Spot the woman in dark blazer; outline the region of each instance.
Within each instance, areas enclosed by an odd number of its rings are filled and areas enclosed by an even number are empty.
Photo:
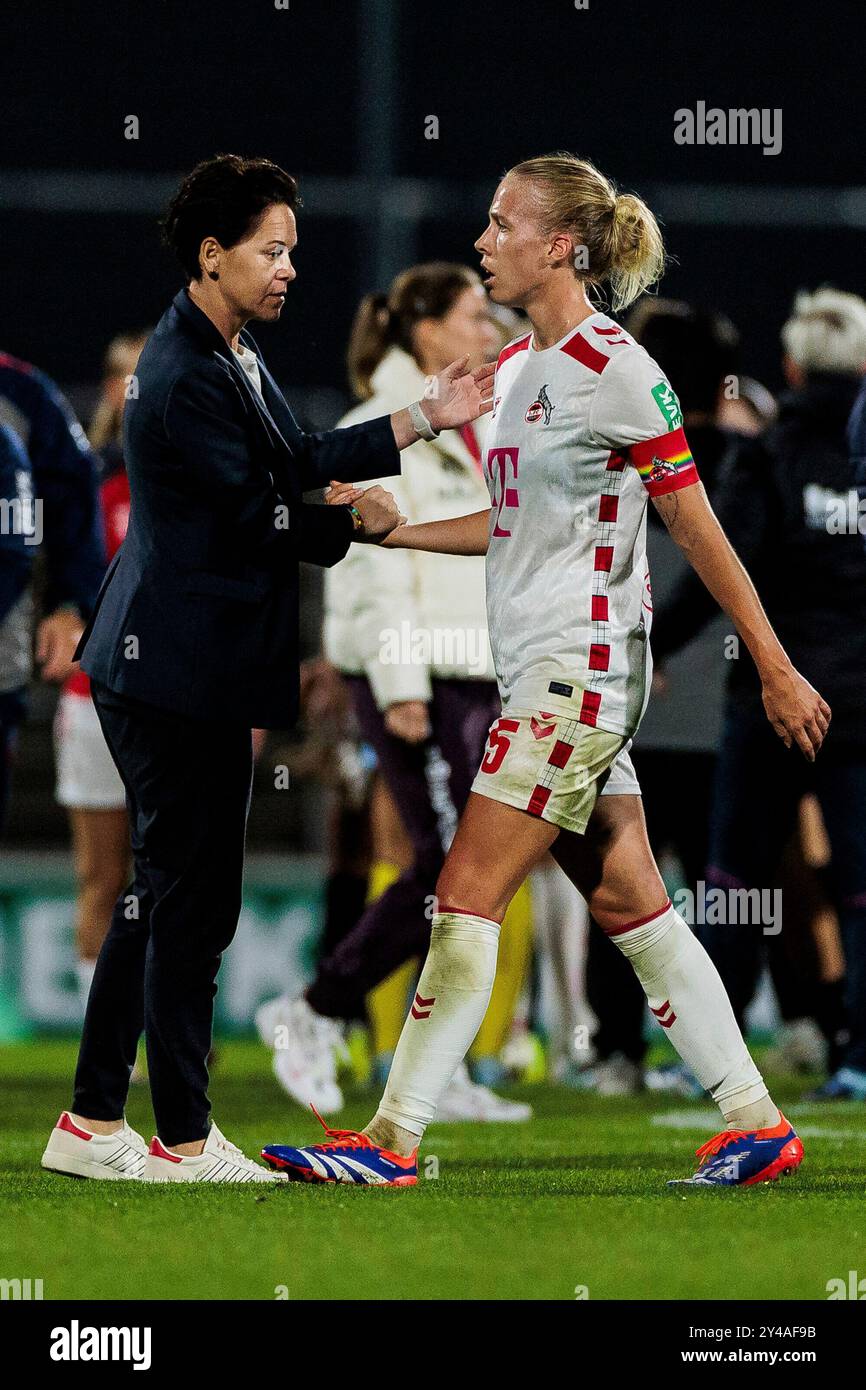
[[[42,1165],[75,1175],[182,1181],[267,1181],[271,1175],[247,1159],[210,1124],[206,1065],[220,957],[234,935],[240,910],[245,829],[252,775],[251,727],[286,728],[296,719],[298,695],[298,562],[334,565],[353,541],[378,542],[401,520],[392,496],[379,486],[348,496],[353,505],[307,505],[301,494],[334,481],[349,483],[400,473],[399,450],[444,428],[459,426],[490,409],[491,368],[471,374],[462,360],[443,371],[422,403],[355,427],[316,435],[301,432],[244,324],[279,319],[294,269],[296,183],[270,161],[223,155],[197,166],[170,205],[164,232],[189,277],[142,352],[125,413],[124,446],[132,496],[128,535],[109,569],[78,651],[108,745],[127,790],[135,877],[116,905],[89,996],[71,1111],[62,1114],[49,1139]],[[149,1149],[123,1118],[129,1075],[143,1027],[157,1132]]]

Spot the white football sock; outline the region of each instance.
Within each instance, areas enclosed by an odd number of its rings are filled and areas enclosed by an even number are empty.
[[[608,933],[633,966],[646,994],[650,1008],[682,1059],[719,1106],[726,1120],[745,1112],[756,1117],[755,1128],[778,1123],[778,1112],[769,1100],[766,1086],[748,1051],[720,977],[710,957],[671,903],[665,909],[640,923]]]
[[[444,912],[433,916],[430,946],[410,1012],[403,1027],[377,1116],[420,1138],[435,1115],[439,1100],[469,1049],[485,1016],[495,979],[500,924],[482,917],[460,912]]]

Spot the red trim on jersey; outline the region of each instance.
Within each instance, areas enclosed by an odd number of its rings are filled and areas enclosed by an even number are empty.
[[[590,647],[588,667],[591,670],[597,670],[606,671],[609,669],[610,657],[610,648],[609,644],[592,643]]]
[[[559,349],[596,373],[601,374],[610,361],[608,357],[601,353],[589,343],[579,330]]]
[[[595,550],[594,561],[594,570],[601,571],[609,572],[612,568],[613,550],[613,546],[597,546]]]
[[[573,745],[569,744],[562,740],[557,739],[553,749],[548,759],[548,764],[561,769],[565,767],[573,751]]]
[[[606,467],[608,471],[622,471],[625,467],[628,460],[625,455],[613,449],[609,456]]]
[[[592,621],[607,622],[609,619],[608,605],[609,601],[607,595],[603,595],[593,594],[591,602],[591,617]]]
[[[540,817],[546,805],[550,795],[550,788],[536,784],[526,808],[530,814]]]
[[[598,522],[616,522],[618,514],[618,496],[614,494],[606,494],[602,493],[599,499]]]
[[[527,334],[524,338],[518,340],[505,347],[501,352],[497,361],[497,370],[510,358],[517,353],[524,350],[528,350],[531,334]]]
[[[578,716],[579,722],[595,727],[597,720],[597,716],[601,701],[601,693],[596,691],[584,690],[580,712]]]

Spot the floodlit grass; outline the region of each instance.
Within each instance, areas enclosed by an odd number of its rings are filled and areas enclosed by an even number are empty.
[[[584,1287],[590,1299],[827,1299],[827,1280],[866,1270],[866,1129],[863,1106],[804,1107],[796,1102],[804,1086],[790,1083],[773,1089],[805,1141],[806,1159],[795,1177],[747,1191],[670,1194],[664,1180],[693,1172],[693,1149],[719,1127],[709,1106],[648,1095],[632,1100],[603,1100],[558,1088],[533,1086],[514,1092],[534,1103],[537,1117],[527,1125],[444,1125],[432,1127],[425,1142],[417,1189],[384,1190],[293,1184],[270,1188],[84,1182],[42,1172],[38,1162],[52,1123],[70,1100],[74,1042],[11,1043],[0,1053],[0,1093],[3,1121],[0,1155],[0,1278],[43,1278],[44,1298],[303,1299],[574,1299]],[[266,1142],[314,1142],[318,1123],[287,1102],[273,1081],[266,1052],[253,1042],[223,1043],[211,1088],[215,1119],[226,1134],[252,1155]],[[153,1129],[147,1087],[134,1089],[127,1115],[148,1140]],[[355,1090],[337,1125],[360,1125],[370,1117],[375,1096]]]

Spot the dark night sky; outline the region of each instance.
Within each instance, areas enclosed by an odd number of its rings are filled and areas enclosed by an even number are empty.
[[[494,185],[499,171],[519,158],[559,146],[587,154],[620,183],[639,191],[658,181],[828,187],[865,184],[861,111],[866,22],[862,0],[830,0],[820,6],[765,0],[709,4],[694,0],[592,0],[583,12],[571,0],[411,3],[395,6],[400,30],[395,81],[390,90],[398,173]],[[288,11],[276,10],[272,0],[211,0],[207,3],[48,3],[35,0],[6,11],[0,64],[4,117],[0,131],[0,168],[179,174],[218,149],[267,154],[303,176],[367,173],[373,160],[360,124],[359,42],[372,18],[364,0],[291,0]],[[0,206],[4,280],[0,325],[3,347],[35,360],[69,384],[94,378],[106,338],[122,327],[154,320],[181,281],[157,240],[154,214],[27,212]],[[663,288],[726,309],[746,332],[746,367],[774,379],[777,331],[796,287],[829,281],[863,293],[865,229],[698,227],[667,222],[668,243],[677,260]],[[351,220],[319,216],[311,206],[304,217],[290,312],[266,348],[284,378],[295,385],[343,385],[342,351],[357,292],[371,287],[363,245]],[[782,108],[783,150],[773,158],[752,147],[680,147],[673,141],[673,112],[702,100],[716,106]],[[422,251],[475,260],[470,244],[484,224],[484,206],[465,206],[456,193],[453,219],[422,227]],[[133,112],[140,119],[140,140],[123,140],[123,117]],[[424,140],[424,116],[439,116],[440,139]]]

